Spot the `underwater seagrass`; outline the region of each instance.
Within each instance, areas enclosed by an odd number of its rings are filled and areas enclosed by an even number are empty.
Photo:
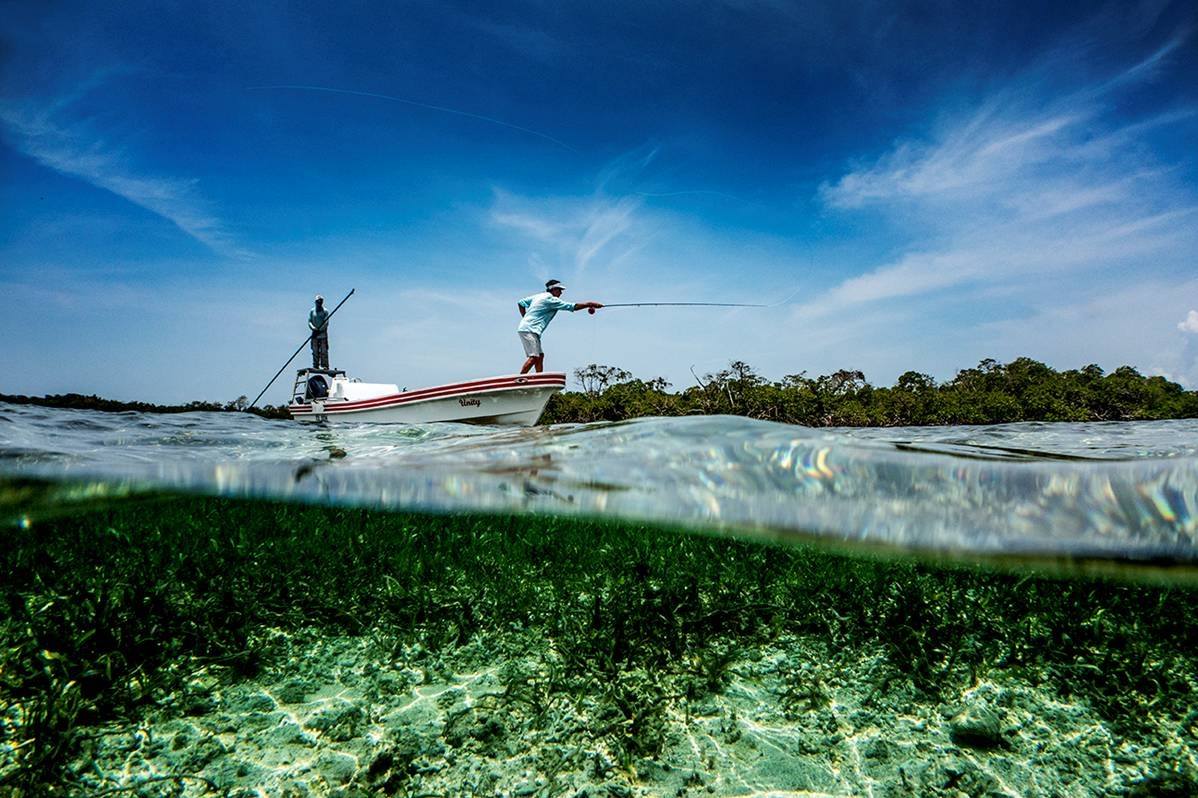
[[[1168,725],[1194,745],[1197,591],[1145,584],[1076,580],[844,556],[805,546],[782,547],[641,525],[535,517],[397,514],[189,496],[153,495],[118,502],[89,512],[4,525],[0,547],[4,579],[0,683],[6,754],[0,781],[8,795],[67,795],[137,784],[106,781],[73,763],[95,751],[95,728],[134,727],[165,700],[176,714],[208,711],[186,687],[200,669],[228,684],[286,672],[287,634],[369,640],[370,674],[416,662],[431,673],[474,645],[498,662],[497,689],[474,703],[448,709],[437,735],[448,748],[543,730],[571,714],[588,719],[557,747],[577,750],[540,774],[547,795],[585,771],[598,780],[642,782],[693,717],[709,711],[747,670],[769,668],[770,702],[800,727],[830,710],[838,672],[870,659],[871,699],[880,713],[888,701],[943,707],[995,674],[1006,674],[1090,708],[1116,738],[1148,744]],[[435,772],[397,765],[395,749],[381,745],[370,765],[363,763],[348,782],[398,795],[430,790]],[[1019,737],[984,718],[951,721],[952,742],[965,749],[1019,751]],[[870,777],[933,795],[948,775],[890,764]],[[196,772],[142,773],[147,784],[204,795],[220,786],[200,767]],[[1159,747],[1152,771],[1198,786],[1180,758]],[[1162,777],[1127,766],[1119,783],[1146,789]],[[478,718],[487,707],[521,720],[519,729]],[[692,782],[728,788],[715,767],[707,776],[696,767]],[[759,652],[784,652],[775,662]]]

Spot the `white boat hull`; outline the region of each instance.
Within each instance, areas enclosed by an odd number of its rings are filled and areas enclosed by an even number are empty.
[[[332,397],[293,402],[289,407],[292,418],[302,421],[333,421],[416,424],[442,422],[530,426],[538,421],[552,395],[564,389],[566,374],[559,372],[502,376],[348,401]]]

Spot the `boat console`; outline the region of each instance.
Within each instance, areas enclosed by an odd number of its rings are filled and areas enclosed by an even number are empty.
[[[338,369],[327,369],[305,368],[297,371],[296,380],[293,389],[292,404],[303,404],[312,400],[319,400],[327,398],[332,391],[335,379],[345,379],[345,371]]]
[[[354,402],[395,395],[401,392],[396,384],[386,384],[364,383],[357,379],[349,379],[342,369],[319,369],[307,368],[298,370],[293,392],[292,405],[301,405],[310,402]]]

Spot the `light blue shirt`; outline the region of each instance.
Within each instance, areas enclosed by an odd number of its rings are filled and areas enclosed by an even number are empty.
[[[518,304],[525,312],[517,329],[518,332],[529,332],[541,335],[558,311],[564,310],[573,312],[577,309],[575,303],[567,302],[546,291],[521,299]]]

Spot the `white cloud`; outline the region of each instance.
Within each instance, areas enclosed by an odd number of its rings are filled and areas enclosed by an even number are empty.
[[[1183,332],[1198,334],[1198,310],[1190,309],[1185,319],[1177,325],[1177,328]]]
[[[981,195],[996,196],[1002,187],[1021,177],[1031,175],[1044,165],[1058,162],[1074,132],[1086,118],[1083,112],[1052,114],[1045,116],[1024,116],[991,103],[983,107],[970,117],[959,121],[932,142],[901,142],[871,166],[859,168],[822,187],[821,193],[830,206],[843,209],[899,200],[949,201],[962,197],[975,200]]]
[[[552,220],[534,212],[528,211],[500,210],[494,207],[490,216],[490,221],[497,226],[508,228],[519,232],[540,242],[549,243],[556,243],[559,237],[573,235],[568,226]]]
[[[645,205],[646,194],[639,191],[646,178],[646,170],[654,163],[660,151],[658,147],[645,145],[620,154],[598,169],[591,193],[542,197],[521,196],[496,188],[488,219],[492,226],[518,234],[520,246],[533,245],[527,259],[542,280],[548,273],[576,278],[596,266],[606,273],[626,262],[653,239],[660,224],[660,216],[649,211]]]
[[[1153,154],[1147,134],[1165,126],[1192,122],[1196,108],[1177,109],[1129,124],[1117,117],[1112,94],[1156,77],[1178,45],[1175,40],[1113,77],[1045,96],[1046,72],[1058,59],[1046,56],[1039,67],[978,102],[973,111],[947,120],[923,139],[897,141],[891,149],[821,186],[820,195],[830,209],[846,213],[866,208],[910,239],[904,251],[891,260],[841,282],[795,310],[799,320],[835,317],[875,303],[942,295],[944,311],[976,294],[999,289],[1025,307],[1075,300],[1081,287],[1100,281],[1118,288],[1153,274],[1188,273],[1198,246],[1198,199],[1173,168]],[[1047,284],[1055,284],[1062,293],[1045,296]]]
[[[155,176],[141,173],[127,156],[115,149],[85,121],[71,119],[71,106],[79,97],[71,94],[44,107],[0,105],[0,123],[17,149],[41,164],[58,172],[78,178],[96,187],[110,192],[169,221],[190,237],[219,254],[243,258],[248,254],[239,248],[223,222],[213,211],[210,203],[201,196],[196,179]]]
[[[1111,79],[1097,87],[1096,91],[1101,94],[1126,84],[1152,80],[1158,76],[1163,66],[1167,61],[1167,57],[1182,45],[1188,37],[1190,31],[1186,30],[1171,39],[1143,60],[1133,65]]]
[[[530,263],[549,264],[548,269],[558,274],[565,266],[571,270],[571,277],[581,275],[596,261],[617,262],[635,252],[652,233],[649,225],[639,216],[643,203],[640,197],[612,197],[600,193],[581,197],[524,198],[497,190],[488,218],[491,225],[517,233],[533,245],[529,255]]]

